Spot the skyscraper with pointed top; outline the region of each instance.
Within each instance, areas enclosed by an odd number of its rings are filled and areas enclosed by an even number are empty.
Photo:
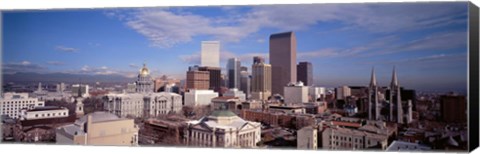
[[[371,120],[379,120],[380,118],[380,107],[378,95],[378,89],[375,74],[375,70],[376,69],[372,68],[371,77],[371,79],[368,90],[368,118]]]
[[[395,66],[393,68],[391,84],[390,85],[390,97],[389,101],[390,105],[389,104],[390,108],[390,115],[389,117],[390,121],[394,121],[398,123],[403,123],[403,111],[401,99],[401,92],[398,80],[397,78]],[[395,111],[394,109],[395,106]]]

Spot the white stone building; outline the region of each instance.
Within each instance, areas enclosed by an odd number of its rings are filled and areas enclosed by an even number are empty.
[[[243,92],[235,88],[231,88],[233,89],[230,89],[223,94],[223,96],[228,97],[236,97],[241,101],[246,101],[246,94]]]
[[[73,86],[72,84],[71,91],[71,95],[74,96],[78,96],[79,90],[80,92],[83,98],[84,97],[89,97],[89,85],[83,84],[74,84]]]
[[[309,100],[310,102],[314,102],[320,99],[320,101],[324,101],[326,96],[326,92],[325,87],[309,87],[309,91],[308,96],[309,94]]]
[[[318,147],[318,128],[314,126],[307,126],[297,131],[297,148],[300,149],[307,149],[316,150]]]
[[[214,90],[192,90],[194,89],[190,90],[184,94],[185,100],[184,105],[187,106],[195,107],[196,106],[201,106],[210,105],[213,98],[218,97],[218,93],[213,91]]]
[[[21,117],[21,110],[24,109],[33,109],[36,107],[41,107],[45,106],[43,101],[39,101],[37,98],[33,98],[29,97],[28,93],[4,93],[1,99],[0,100],[0,115],[6,115],[12,118],[16,119]]]
[[[336,88],[336,99],[339,100],[344,100],[347,98],[345,97],[351,96],[351,89],[347,86],[343,86]]]
[[[115,145],[134,146],[138,145],[138,134],[139,128],[134,124],[134,120],[132,119],[121,118],[113,114],[105,112],[95,112],[86,115],[75,121],[75,123],[63,126],[56,129],[56,143],[64,145]]]
[[[308,86],[304,86],[302,82],[299,82],[295,83],[291,83],[288,85],[284,87],[284,99],[285,103],[290,104],[301,103],[305,103],[309,102],[308,97],[309,92],[309,88]]]
[[[128,115],[136,117],[142,117],[157,116],[170,113],[177,113],[181,112],[182,108],[182,96],[175,93],[165,92],[161,92],[159,93],[147,93],[149,94],[141,93],[133,93],[113,94],[109,94],[104,97],[105,109],[109,112],[122,117],[126,117]]]
[[[199,120],[189,121],[187,128],[185,131],[185,142],[187,146],[210,147],[218,147],[241,148],[253,148],[257,146],[257,143],[261,141],[261,124],[256,122],[245,121],[232,112],[227,110],[215,110],[210,116],[204,117]]]
[[[20,116],[21,120],[32,120],[41,119],[60,118],[67,117],[69,116],[69,112],[67,108],[54,106],[46,106],[44,107],[37,107],[33,109],[22,109],[21,114]]]

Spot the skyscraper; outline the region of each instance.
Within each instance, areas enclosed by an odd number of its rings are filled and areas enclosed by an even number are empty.
[[[297,66],[297,80],[303,82],[305,86],[312,86],[313,84],[313,68],[311,63],[309,62],[300,62]]]
[[[208,71],[209,73],[209,89],[214,90],[216,92],[218,92],[220,90],[222,83],[221,72],[221,68],[217,67],[201,66],[203,67],[199,67],[199,70],[202,71]]]
[[[240,75],[240,90],[244,92],[246,96],[246,98],[249,98],[251,90],[251,79],[250,79],[251,77],[249,73],[248,74],[248,70],[247,67],[243,67],[242,65]]]
[[[198,66],[192,66],[194,67],[189,67],[189,71],[188,69],[187,74],[186,83],[187,81],[186,87],[188,90],[193,89],[208,90],[209,88],[210,83],[209,78],[210,80],[210,75],[208,71],[200,71]]]
[[[297,81],[296,58],[296,38],[294,32],[283,32],[285,33],[272,34],[270,37],[269,49],[270,61],[272,69],[272,94],[283,94],[283,87],[290,83]]]
[[[236,58],[232,58],[230,59],[229,59],[227,64],[228,80],[229,84],[228,85],[229,88],[235,88],[240,89],[240,79],[241,65],[240,61]]]
[[[219,60],[220,62],[220,55],[219,57],[220,51],[220,42],[218,41],[202,41],[201,48],[201,66],[220,67]]]
[[[261,100],[267,100],[270,95],[271,97],[271,88],[272,84],[271,80],[272,78],[271,65],[269,64],[265,64],[263,58],[259,57],[254,57],[254,62],[252,65],[252,72],[251,91],[252,99]]]

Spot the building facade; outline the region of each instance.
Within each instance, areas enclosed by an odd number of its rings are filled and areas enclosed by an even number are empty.
[[[142,93],[120,94],[109,94],[103,98],[105,110],[111,113],[121,117],[133,116],[134,117],[154,117],[171,113],[180,113],[183,107],[182,102],[182,96],[178,94],[174,93],[166,92],[159,92],[161,93],[140,94]]]
[[[246,96],[246,98],[249,98],[251,93],[251,77],[247,70],[246,71],[246,67],[241,67],[244,68],[245,68],[245,70],[241,69],[243,70],[240,72],[240,90],[244,92]]]
[[[236,58],[232,58],[228,60],[227,65],[228,82],[229,88],[235,88],[240,89],[240,82],[241,62]]]
[[[230,89],[223,94],[223,96],[228,97],[236,97],[241,101],[246,101],[246,94],[243,92],[238,90],[238,89],[232,88],[234,89]]]
[[[211,90],[191,90],[187,92],[184,95],[185,98],[184,103],[185,106],[192,106],[190,107],[201,106],[210,105],[212,99],[219,96],[218,93]]]
[[[315,126],[307,126],[297,131],[297,148],[300,149],[317,150],[318,146],[318,128]]]
[[[220,67],[220,42],[218,41],[202,41],[201,44],[201,66],[218,67]]]
[[[251,98],[257,100],[267,100],[269,99],[267,98],[271,96],[272,86],[272,74],[271,65],[264,63],[264,59],[261,57],[254,57],[254,62],[252,65],[252,69],[251,90],[251,94],[252,94]]]
[[[294,32],[285,32],[283,33],[273,34],[270,36],[269,49],[269,53],[270,63],[272,67],[272,94],[279,94],[283,95],[283,87],[292,82],[297,82],[296,58],[296,53],[297,47],[296,38]]]
[[[0,99],[0,115],[6,115],[12,118],[16,119],[21,117],[21,110],[24,109],[33,109],[37,107],[42,107],[46,105],[43,101],[39,101],[37,98],[33,98],[29,97],[28,93],[4,93],[2,97],[2,99]]]
[[[142,68],[141,70],[140,68],[139,74],[137,78],[137,81],[135,82],[136,86],[136,92],[139,93],[152,93],[154,90],[154,82],[150,75],[150,71],[149,70],[146,66],[146,64],[144,64]]]
[[[299,64],[297,66],[297,80],[302,82],[307,86],[313,86],[313,67],[311,63],[309,62],[299,62]]]
[[[218,92],[220,89],[222,84],[220,83],[222,82],[221,75],[221,68],[219,67],[211,67],[203,66],[198,68],[200,69],[198,70],[203,71],[208,71],[209,73],[209,89]]]
[[[288,85],[284,87],[284,95],[285,93],[284,99],[286,100],[284,100],[286,104],[302,103],[306,103],[309,102],[308,96],[309,92],[309,88],[308,86],[304,86],[302,82],[300,81],[296,83],[291,83]]]
[[[20,119],[23,120],[30,120],[43,119],[60,118],[67,117],[69,116],[69,112],[67,108],[54,106],[47,106],[43,107],[36,107],[33,109],[22,109]]]
[[[218,110],[213,112],[210,116],[203,118],[199,120],[189,121],[187,128],[185,132],[186,137],[185,138],[187,146],[210,147],[244,148],[253,148],[257,146],[257,143],[261,141],[261,124],[256,122],[247,121],[242,119],[233,113],[227,110]]]
[[[139,128],[134,124],[134,120],[130,119],[120,118],[113,114],[105,112],[95,112],[84,116],[80,119],[76,120],[74,124],[71,124],[60,127],[56,130],[56,144],[79,145],[113,145],[134,146],[138,145],[138,134]]]
[[[187,72],[186,83],[186,87],[188,90],[192,89],[207,90],[211,87],[209,87],[210,83],[210,73],[207,71],[200,71],[198,66],[192,66],[194,67],[189,67],[189,69]]]

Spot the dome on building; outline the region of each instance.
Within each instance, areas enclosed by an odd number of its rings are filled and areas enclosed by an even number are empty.
[[[144,64],[142,69],[140,69],[140,75],[143,76],[148,76],[149,74],[149,70],[146,66],[146,64]]]

